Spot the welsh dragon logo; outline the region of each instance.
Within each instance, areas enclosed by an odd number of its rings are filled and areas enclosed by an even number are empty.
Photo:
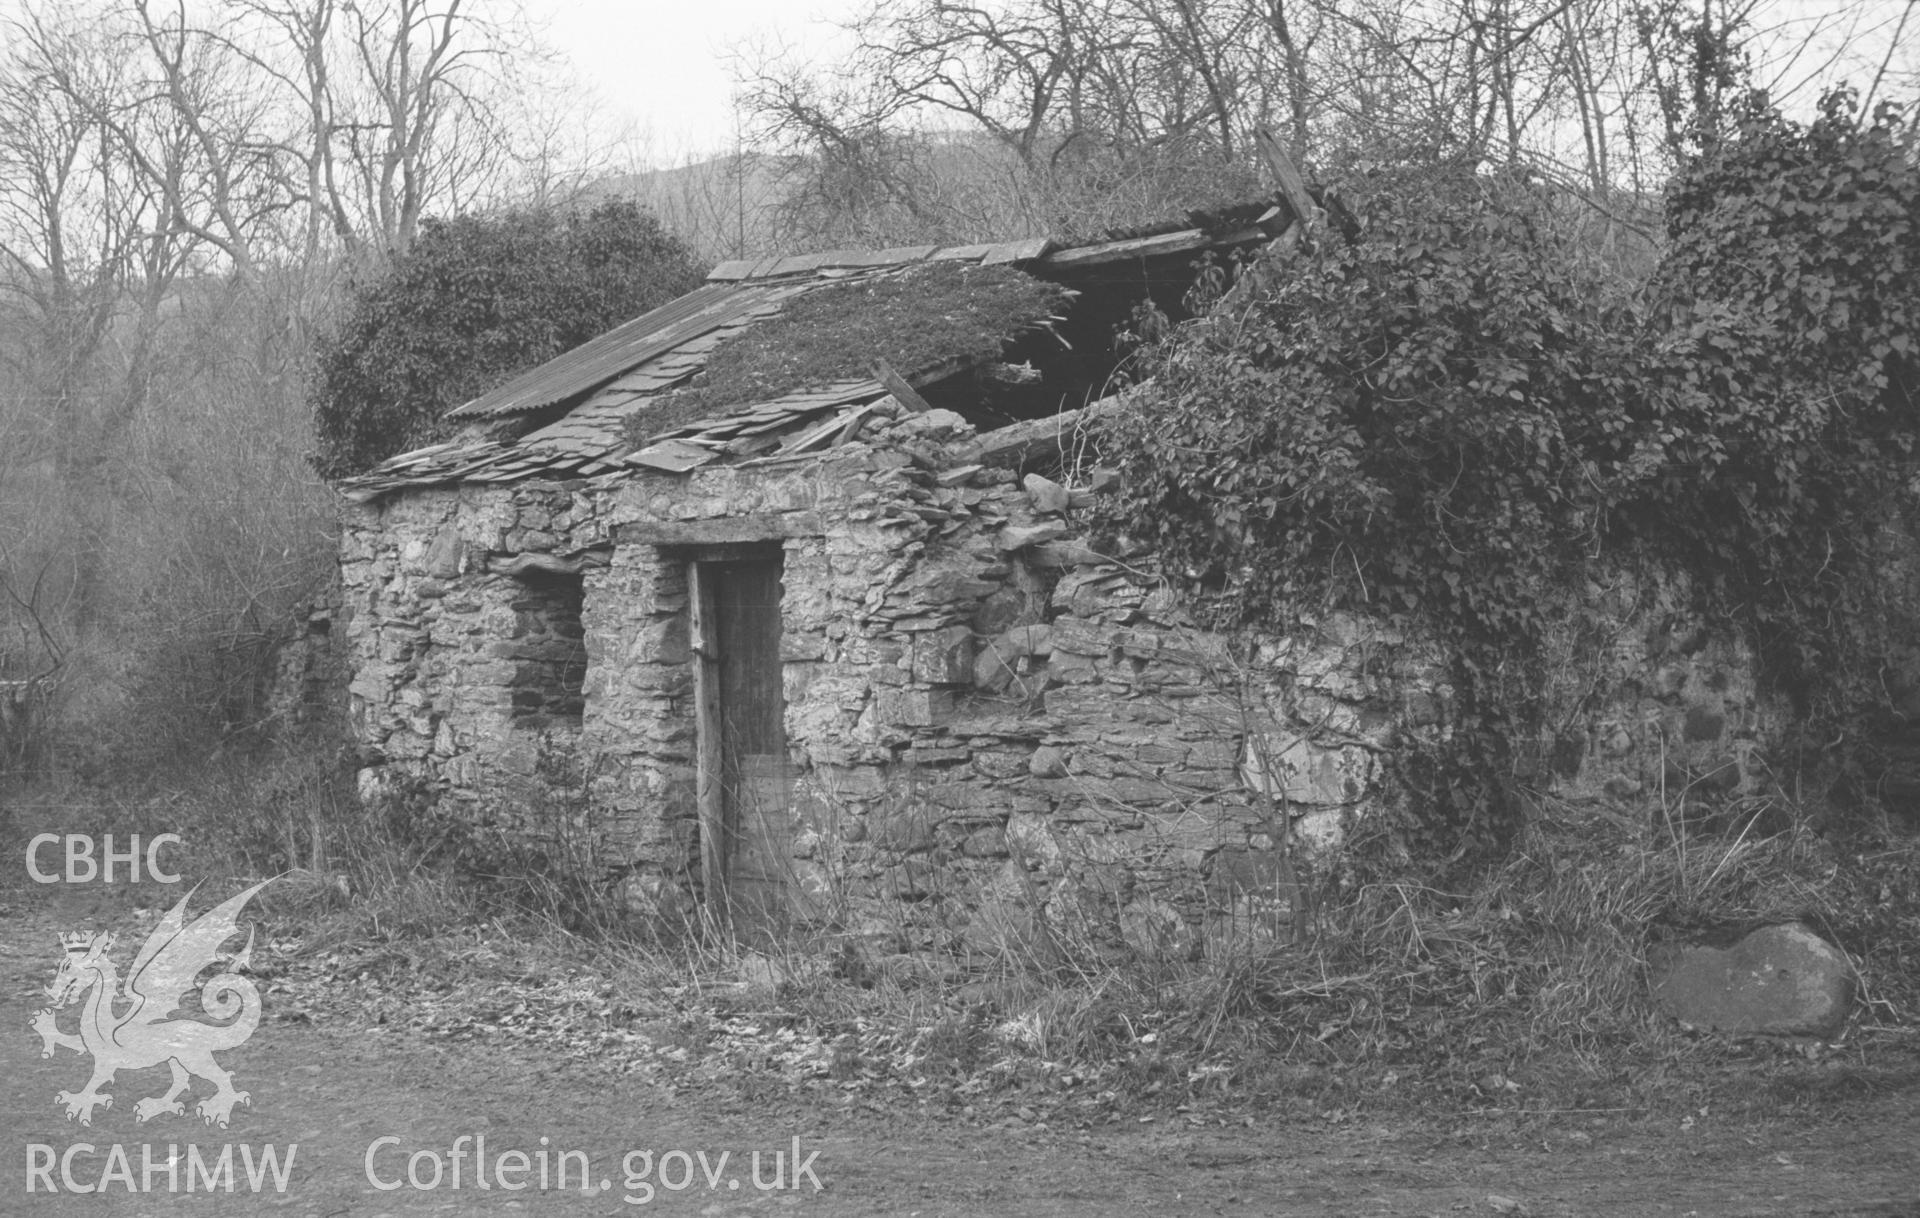
[[[69,933],[59,937],[64,953],[53,983],[45,989],[53,1005],[36,1013],[30,1027],[43,1038],[42,1058],[53,1056],[56,1046],[93,1056],[93,1073],[83,1091],[58,1091],[54,1101],[82,1125],[91,1125],[95,1108],[112,1108],[113,1097],[101,1091],[121,1069],[136,1070],[167,1063],[173,1079],[166,1094],[137,1100],[133,1111],[140,1122],[161,1115],[185,1115],[181,1099],[194,1075],[214,1084],[215,1094],[199,1102],[195,1112],[209,1124],[227,1128],[234,1105],[250,1103],[249,1092],[234,1090],[231,1074],[212,1055],[244,1043],[256,1029],[261,1015],[261,998],[253,982],[237,973],[249,963],[254,938],[250,930],[245,949],[221,963],[219,948],[238,933],[237,918],[242,907],[270,881],[264,881],[226,900],[187,925],[184,912],[192,893],[181,899],[153,930],[135,957],[122,995],[118,969],[108,954],[115,938],[109,933]],[[198,987],[199,1007],[214,1023],[183,1016],[179,1006],[194,989],[195,977],[217,962],[225,965]],[[77,1036],[58,1029],[55,1012],[85,997]]]

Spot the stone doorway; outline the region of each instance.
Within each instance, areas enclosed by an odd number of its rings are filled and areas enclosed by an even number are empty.
[[[791,780],[785,734],[781,657],[782,552],[778,544],[732,547],[696,556],[690,564],[689,582],[694,648],[698,775],[704,893],[710,913],[744,931],[777,934],[788,921],[791,833],[789,802]]]

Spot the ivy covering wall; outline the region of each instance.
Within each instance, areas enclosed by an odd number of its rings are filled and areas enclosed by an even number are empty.
[[[1787,120],[1755,98],[1671,182],[1658,264],[1627,285],[1568,218],[1582,204],[1525,176],[1446,162],[1379,172],[1337,186],[1360,228],[1310,239],[1162,347],[1155,381],[1140,410],[1119,416],[1106,437],[1125,474],[1109,527],[1153,544],[1171,570],[1224,591],[1223,614],[1241,625],[1269,625],[1335,608],[1355,608],[1438,638],[1452,660],[1464,718],[1449,746],[1408,762],[1417,838],[1455,855],[1499,848],[1519,824],[1513,746],[1538,732],[1547,603],[1565,603],[1597,565],[1659,562],[1685,571],[1704,611],[1748,636],[1772,690],[1791,698],[1827,768],[1845,777],[1864,723],[1885,700],[1881,669],[1905,609],[1880,575],[1882,524],[1900,513],[1912,467],[1920,296],[1920,175],[1908,115],[1889,104],[1864,117],[1841,91],[1806,125]]]

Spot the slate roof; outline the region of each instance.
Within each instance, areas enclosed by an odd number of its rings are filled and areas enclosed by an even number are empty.
[[[450,412],[448,418],[469,425],[458,438],[391,458],[369,473],[341,481],[341,492],[360,502],[401,489],[457,483],[504,483],[535,477],[581,477],[639,468],[683,472],[717,460],[763,459],[815,451],[856,430],[861,412],[888,392],[874,379],[853,380],[784,395],[775,401],[726,407],[719,416],[679,426],[654,437],[637,452],[625,437],[627,418],[647,408],[657,396],[689,382],[720,343],[780,311],[788,300],[822,286],[901,272],[934,261],[1013,265],[1043,275],[1268,240],[1291,219],[1272,208],[1254,226],[1220,234],[1201,227],[1059,249],[1045,237],[997,244],[850,251],[724,262],[714,268],[701,287],[548,361]],[[571,403],[570,409],[542,426],[530,419]],[[928,369],[899,369],[910,384]]]

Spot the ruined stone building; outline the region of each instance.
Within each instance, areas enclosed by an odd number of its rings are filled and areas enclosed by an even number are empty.
[[[1105,476],[1084,460],[1089,417],[1127,406],[1120,369],[1127,333],[1188,308],[1210,272],[1274,239],[1292,214],[1282,204],[1124,240],[1059,248],[1048,242],[837,253],[721,264],[702,287],[458,408],[463,434],[350,481],[341,559],[354,724],[368,758],[362,789],[427,783],[464,816],[665,910],[707,909],[775,926],[824,924],[910,949],[992,950],[1071,922],[1140,952],[1187,951],[1214,925],[1249,925],[1287,912],[1295,849],[1328,849],[1387,797],[1386,762],[1402,733],[1446,731],[1447,679],[1422,648],[1346,617],[1266,640],[1231,640],[1200,630],[1146,555],[1096,553],[1083,519]],[[1731,756],[1753,725],[1752,688],[1722,653],[1622,636],[1615,696],[1591,699],[1558,771],[1600,799],[1602,784],[1646,782],[1645,744],[1694,731],[1699,747]],[[874,326],[898,332],[911,360],[875,365]]]

